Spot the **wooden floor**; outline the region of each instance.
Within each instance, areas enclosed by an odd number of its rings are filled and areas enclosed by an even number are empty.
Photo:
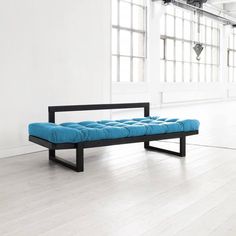
[[[226,135],[221,144],[219,140],[210,148],[212,140],[216,139],[216,132],[207,131],[202,134],[203,143],[200,139],[190,139],[185,159],[143,150],[143,144],[133,144],[86,150],[85,155],[85,172],[77,173],[52,163],[48,162],[47,151],[9,158],[0,159],[0,235],[29,236],[65,236],[69,235],[88,236],[112,235],[133,236],[157,236],[161,235],[196,236],[210,235],[215,236],[236,236],[236,139],[230,140],[235,134],[222,132]],[[176,149],[177,145],[171,142],[159,142],[154,145]],[[235,128],[234,123],[236,119],[235,116],[230,126],[229,121],[224,128],[233,132]],[[64,157],[74,158],[74,153],[70,151],[64,151],[59,154]],[[207,119],[202,118],[203,125],[202,129],[207,128],[209,115]],[[196,107],[187,109],[196,111]],[[169,108],[166,113],[172,113]],[[222,133],[218,132],[219,139]],[[224,105],[218,104],[219,108]],[[223,143],[228,146],[221,145]]]

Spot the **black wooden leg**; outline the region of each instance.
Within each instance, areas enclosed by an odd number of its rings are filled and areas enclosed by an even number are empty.
[[[186,136],[184,136],[180,138],[180,156],[182,157],[186,156]]]
[[[84,151],[82,147],[77,147],[76,152],[76,171],[79,172],[83,172],[84,170]]]
[[[144,147],[146,150],[149,146],[150,142],[149,141],[145,141],[144,143]]]
[[[49,150],[49,158],[50,160],[60,164],[73,170],[77,172],[83,172],[84,170],[84,156],[83,147],[77,147],[76,150],[76,163],[73,163],[64,159],[55,156],[55,150]]]
[[[49,160],[53,159],[54,157],[55,159],[55,150],[49,150]]]
[[[178,152],[173,151],[165,149],[152,146],[150,146],[148,141],[145,141],[144,144],[145,149],[152,151],[154,151],[170,154],[178,156],[183,157],[186,155],[186,136],[182,136],[184,137],[180,137],[180,151]]]

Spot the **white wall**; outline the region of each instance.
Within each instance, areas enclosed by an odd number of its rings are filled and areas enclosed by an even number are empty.
[[[0,124],[0,157],[15,155],[38,150],[38,146],[28,143],[27,138],[27,125],[31,122],[47,120],[47,105],[99,103],[110,101],[110,6],[110,0],[11,0],[0,0]]]

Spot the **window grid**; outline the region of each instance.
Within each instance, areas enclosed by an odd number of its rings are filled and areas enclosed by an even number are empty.
[[[167,6],[166,11],[161,20],[161,48],[162,52],[160,53],[161,65],[161,76],[161,82],[214,82],[218,81],[219,57],[219,36],[220,32],[218,23],[205,17],[201,17],[200,20],[201,33],[204,31],[200,39],[197,33],[197,15],[186,11],[176,7]],[[195,53],[193,50],[194,42],[196,41],[202,43],[204,48],[201,56],[201,60],[197,62]],[[170,46],[173,51],[170,56],[168,50],[170,51]],[[173,25],[172,29],[169,25]]]
[[[236,29],[232,29],[232,31],[228,41],[228,53],[227,57],[228,73],[228,82],[233,83],[235,83],[236,81],[236,77],[235,79],[236,73]]]
[[[115,82],[124,82],[122,81],[133,82],[144,81],[144,77],[146,54],[146,45],[147,13],[147,8],[144,0],[112,0],[112,15],[118,16],[112,20],[112,49],[112,80]],[[121,4],[125,4],[126,8],[121,9]],[[130,22],[130,24],[124,24],[124,19],[126,22]],[[121,16],[128,9],[125,15]],[[126,33],[126,39],[124,36]],[[123,19],[123,24],[121,22]]]

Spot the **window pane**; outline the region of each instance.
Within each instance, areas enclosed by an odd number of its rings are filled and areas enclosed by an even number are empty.
[[[173,38],[174,34],[174,17],[172,16],[167,15],[166,18],[167,25],[166,30],[166,35],[168,36],[172,36]]]
[[[134,82],[138,82],[143,81],[144,75],[144,64],[143,59],[134,58],[133,61],[133,80]]]
[[[205,82],[205,65],[204,64],[200,64],[200,74],[199,72],[200,80],[201,82]]]
[[[191,31],[190,26],[190,22],[185,20],[184,23],[184,29],[183,27],[184,33],[184,39],[190,40],[190,33]]]
[[[137,4],[142,5],[144,6],[146,1],[144,0],[133,0],[133,3]]]
[[[229,67],[228,74],[229,82],[233,82],[233,67]]]
[[[120,54],[123,55],[130,55],[131,53],[131,35],[130,31],[122,30],[120,30]]]
[[[120,5],[120,25],[124,27],[130,28],[131,26],[131,5],[130,3],[122,2],[121,0]]]
[[[117,50],[117,30],[116,29],[112,29],[112,52],[113,54],[117,54],[118,53]]]
[[[212,37],[211,39],[212,33],[212,31],[210,27],[207,27],[206,30],[206,42],[207,44],[211,44],[212,42]]]
[[[213,64],[217,65],[218,63],[218,52],[216,48],[212,48],[212,64]]]
[[[133,9],[133,28],[136,29],[143,30],[144,28],[144,11],[142,7],[136,6],[134,4]]]
[[[229,66],[233,66],[234,62],[233,64],[233,58],[234,60],[233,56],[233,52],[231,51],[229,51],[228,54],[228,64]]]
[[[112,56],[112,81],[117,81],[117,57],[116,56]]]
[[[170,60],[174,60],[174,41],[169,39],[167,39],[166,42],[166,59]]]
[[[182,8],[178,7],[175,7],[175,15],[178,17],[182,18],[183,16],[183,12]]]
[[[176,60],[179,61],[183,61],[183,42],[182,41],[178,41],[177,39],[175,49]]]
[[[213,45],[217,45],[218,43],[218,30],[214,29],[213,28],[212,37],[212,43]]]
[[[130,58],[128,57],[120,57],[120,81],[125,82],[130,82]]]
[[[183,26],[182,28],[183,23],[182,19],[176,18],[176,37],[178,38],[182,38],[183,36]]]
[[[174,7],[172,5],[168,5],[165,7],[166,13],[173,15],[174,15]]]
[[[206,39],[205,38],[206,34],[205,36],[205,29],[206,29],[204,25],[201,25],[200,28],[200,41],[201,43],[205,43]]]
[[[189,62],[190,60],[190,48],[191,44],[186,42],[184,42],[184,60],[185,62]]]
[[[218,81],[218,67],[217,66],[213,66],[212,71],[212,80],[216,82]]]
[[[197,63],[193,63],[192,66],[192,81],[194,82],[198,82],[198,64]]]
[[[144,38],[143,34],[137,33],[133,33],[133,55],[136,56],[144,56]]]
[[[207,64],[211,64],[211,47],[206,47],[206,52],[205,50],[206,56],[206,62]]]
[[[182,62],[176,62],[176,69],[175,74],[176,78],[176,82],[183,82],[183,78],[182,73],[183,69],[182,71]]]
[[[163,82],[165,81],[165,72],[164,74],[165,68],[165,64],[164,60],[160,60],[160,81]]]
[[[188,10],[184,11],[184,18],[190,20],[191,20],[191,15],[190,11],[186,11]]]
[[[190,64],[188,63],[184,63],[184,80],[185,82],[189,82],[190,80]]]
[[[212,78],[211,76],[212,72],[211,67],[210,65],[206,65],[206,80],[207,82],[211,82]]]
[[[117,19],[118,7],[117,0],[112,0],[112,23],[113,25],[117,25]]]
[[[173,74],[174,70],[174,68],[173,64],[174,66],[173,62],[171,62],[167,61],[166,64],[167,68],[166,69],[166,78],[167,82],[173,82],[174,80],[174,72]]]
[[[234,50],[233,55],[234,55],[234,59],[233,64],[235,68],[236,66],[236,52]]]

